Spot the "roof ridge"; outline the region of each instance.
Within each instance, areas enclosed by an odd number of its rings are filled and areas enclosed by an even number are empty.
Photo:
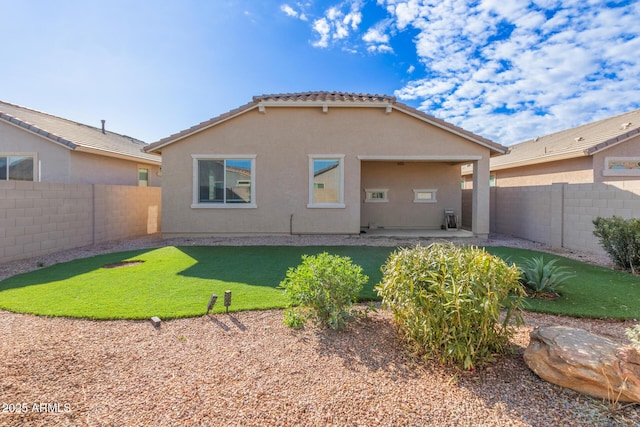
[[[341,101],[384,101],[394,103],[396,102],[396,97],[391,95],[335,91],[309,91],[305,92],[277,93],[269,94],[265,94],[253,97],[253,102],[265,102],[270,100],[299,101],[316,101],[320,100]]]

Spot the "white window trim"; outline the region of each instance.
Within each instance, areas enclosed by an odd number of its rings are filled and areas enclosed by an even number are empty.
[[[192,201],[191,208],[196,209],[253,209],[257,208],[255,196],[256,189],[255,182],[256,172],[255,163],[256,155],[236,154],[223,155],[199,154],[192,154],[193,169],[192,182]],[[198,160],[235,160],[238,159],[251,159],[251,190],[250,195],[252,203],[203,203],[199,202],[199,188],[198,165]]]
[[[0,152],[0,157],[33,157],[33,181],[28,182],[40,182],[40,172],[41,167],[37,152]],[[6,180],[9,181],[9,179]]]
[[[309,157],[309,202],[306,208],[345,208],[346,206],[344,202],[344,162],[345,154],[312,154],[307,157]],[[330,160],[332,159],[339,160],[339,203],[313,203],[314,183],[314,174],[313,167],[316,159],[323,159]]]
[[[388,189],[374,188],[376,189],[365,189],[365,203],[388,203]],[[373,193],[383,193],[384,197],[381,199],[377,199],[369,198],[369,195]]]
[[[147,185],[145,186],[149,187],[150,185],[150,180],[152,169],[149,165],[139,164],[138,163],[137,172],[137,178],[138,186],[141,186],[139,176],[140,178],[140,169],[146,169],[147,171]]]
[[[608,167],[610,161],[621,161],[640,162],[640,157],[605,157],[604,161],[604,165],[602,173],[603,176],[640,176],[640,169],[609,169]]]
[[[413,202],[416,203],[437,203],[437,189],[413,189],[414,194],[414,198]],[[422,193],[432,193],[433,196],[432,199],[420,199],[419,200],[418,195]]]

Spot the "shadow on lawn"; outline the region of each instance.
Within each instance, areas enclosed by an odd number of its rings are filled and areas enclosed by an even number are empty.
[[[99,255],[87,258],[64,262],[7,278],[0,282],[0,291],[65,280],[73,277],[91,272],[99,269],[106,265],[120,263],[142,255],[158,248],[149,248],[151,249],[138,250]]]
[[[381,280],[380,268],[394,248],[338,246],[332,247],[310,246],[306,247],[296,246],[240,246],[236,247],[222,246],[188,246],[176,248],[196,261],[195,264],[179,273],[184,276],[218,280],[226,282],[235,282],[255,286],[265,286],[276,288],[285,277],[286,273],[289,268],[298,266],[302,261],[302,255],[314,255],[325,252],[335,255],[346,256],[350,257],[354,263],[361,266],[370,279],[363,292],[360,296],[365,299],[374,298],[373,286]]]

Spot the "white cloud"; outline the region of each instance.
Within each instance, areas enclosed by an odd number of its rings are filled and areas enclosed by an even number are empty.
[[[394,53],[394,38],[403,33],[411,37],[418,60],[405,71],[415,78],[394,92],[399,99],[412,101],[429,113],[504,144],[509,144],[591,121],[595,118],[640,108],[640,60],[636,54],[640,49],[640,27],[636,22],[640,12],[640,0],[633,0],[629,5],[620,2],[609,7],[603,1],[595,0],[376,0],[379,11],[387,14],[372,25],[365,18],[364,0],[336,0],[311,22],[316,39],[312,46],[324,48],[334,46],[348,52],[366,51],[372,54]],[[283,13],[298,19],[313,6],[311,2],[281,6]],[[364,21],[368,28],[361,30]]]
[[[283,4],[280,8],[285,14],[291,17],[296,17],[299,15],[298,14],[292,7],[287,4]]]
[[[329,39],[331,28],[326,18],[320,18],[322,19],[315,20],[313,24],[313,30],[317,32],[320,36],[319,40],[313,43],[313,46],[320,47],[327,47]]]
[[[379,29],[375,28],[370,28],[363,37],[363,40],[368,43],[389,43],[389,35],[381,33]]]
[[[316,47],[328,47],[331,41],[335,42],[346,39],[351,35],[351,31],[357,31],[362,19],[361,7],[362,8],[361,0],[354,0],[352,1],[346,1],[337,5],[329,7],[324,13],[323,17],[315,20],[312,28],[321,38],[312,44]]]
[[[299,12],[294,9],[290,5],[286,4],[284,4],[280,6],[280,10],[290,17],[299,19],[303,21],[307,21],[307,18],[305,14],[301,11]]]
[[[379,22],[374,26],[368,29],[362,38],[362,39],[367,45],[367,50],[371,53],[393,53],[393,49],[389,44],[390,36],[387,32],[389,28],[391,21],[387,20]]]
[[[634,53],[640,48],[640,29],[634,22],[640,13],[640,2],[609,8],[600,2],[545,0],[482,0],[478,2],[462,0],[378,0],[393,19],[392,26],[401,31],[409,28],[416,33],[415,50],[423,65],[424,78],[410,82],[395,92],[400,99],[421,102],[420,107],[437,116],[504,144],[510,144],[614,114],[640,107],[640,86],[637,82],[640,75],[640,61]],[[372,40],[378,33],[370,33]]]

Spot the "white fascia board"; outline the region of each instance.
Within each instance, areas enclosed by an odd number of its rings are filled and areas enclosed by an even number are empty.
[[[115,158],[143,163],[148,164],[162,166],[161,156],[157,156],[158,160],[151,159],[143,157],[139,157],[110,151],[97,149],[87,147],[79,146],[73,151],[88,153],[105,157]]]
[[[392,104],[388,102],[361,102],[339,101],[264,101],[260,103],[263,109],[270,107],[309,107],[322,108],[323,112],[327,112],[331,108],[385,108],[388,113],[391,107],[392,109]]]
[[[482,156],[476,155],[359,155],[356,157],[360,160],[392,161],[421,161],[444,162],[461,162],[482,160]]]

